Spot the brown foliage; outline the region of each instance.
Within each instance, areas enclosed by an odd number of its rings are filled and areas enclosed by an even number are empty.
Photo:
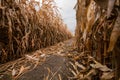
[[[43,0],[42,5],[34,0],[2,0],[0,3],[0,52],[0,63],[15,59],[24,55],[24,53],[46,47],[57,43],[64,40],[68,39],[72,37],[71,33],[66,29],[66,25],[63,22],[59,13],[58,12],[57,8],[55,5],[54,0]],[[38,9],[40,10],[36,10],[36,7],[40,8]]]
[[[115,73],[116,80],[118,80],[119,76],[120,76],[118,71],[119,71],[120,68],[118,67],[120,64],[118,58],[120,58],[119,52],[120,48],[120,46],[118,46],[119,42],[120,33],[120,27],[117,26],[120,26],[120,12],[118,8],[113,6],[118,6],[115,4],[115,0],[95,0],[96,2],[95,4],[94,0],[89,0],[90,4],[86,6],[85,4],[89,4],[85,2],[88,0],[78,0],[77,7],[77,13],[76,15],[77,19],[76,36],[76,46],[77,50],[81,53],[84,52],[88,52],[87,54],[94,56],[94,58],[102,64],[107,66],[108,67],[112,69],[115,69],[114,73]],[[100,78],[101,73],[100,71],[96,76]],[[109,2],[110,1],[112,2]],[[105,4],[107,5],[104,5]]]

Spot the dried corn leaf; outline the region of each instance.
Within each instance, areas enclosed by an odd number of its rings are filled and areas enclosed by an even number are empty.
[[[16,70],[14,68],[12,71],[12,76],[15,76],[16,74]]]
[[[69,68],[69,69],[74,76],[77,76],[77,74],[73,69]]]
[[[31,67],[25,67],[21,66],[21,67],[18,74],[14,77],[17,78],[26,71]]]
[[[86,69],[86,67],[82,65],[77,62],[75,62],[75,66],[76,65],[80,68],[84,70]]]
[[[85,24],[87,24],[85,29],[83,33],[83,40],[85,41],[88,33],[91,31],[93,25],[98,18],[99,17],[95,17],[98,15],[97,11],[98,7],[94,1],[92,0],[91,0],[89,5],[87,9],[87,17],[86,15],[87,19],[87,23]]]
[[[27,55],[24,56],[29,60],[32,60],[39,61],[39,58],[37,58],[33,56]]]
[[[62,78],[60,74],[58,74],[59,80],[62,80]]]
[[[116,0],[109,0],[108,3],[107,14],[107,18],[109,18],[114,7],[115,3]]]
[[[119,14],[116,21],[113,29],[110,37],[110,41],[109,46],[107,51],[109,52],[113,50],[118,38],[120,35],[120,14]]]
[[[98,69],[105,72],[108,71],[113,71],[105,65],[100,64],[102,63],[97,62],[94,64],[90,64],[91,67],[95,69]]]
[[[101,77],[102,80],[111,80],[114,76],[114,72],[104,72]]]
[[[95,69],[93,69],[89,71],[84,77],[86,79],[91,80],[93,78],[91,77],[97,74],[95,73],[97,73]]]

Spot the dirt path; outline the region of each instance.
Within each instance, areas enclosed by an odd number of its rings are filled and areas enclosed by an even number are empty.
[[[67,78],[70,74],[69,68],[67,67],[70,67],[66,64],[68,64],[68,60],[64,57],[58,56],[53,55],[55,56],[49,56],[51,57],[47,58],[45,62],[40,65],[39,65],[34,69],[25,73],[24,75],[20,76],[18,80],[58,80],[62,79],[63,80],[67,80]]]
[[[58,47],[54,50],[52,51],[55,52],[50,54],[53,54],[46,58],[46,59],[43,63],[39,65],[34,69],[25,73],[24,75],[20,76],[18,80],[68,80],[68,77],[71,75],[68,67],[70,67],[68,63],[69,63],[69,59],[66,57],[64,56],[70,52],[73,47],[72,46],[74,41],[72,40],[74,39],[69,39],[71,40],[68,40],[62,43],[62,42],[58,44],[56,44],[58,45],[53,47]],[[48,53],[49,55],[51,51],[48,50],[50,49],[50,50],[55,48],[51,47],[47,50],[45,51],[50,51]]]
[[[14,61],[1,65],[0,66],[0,80],[12,80],[12,78],[15,78],[19,80],[59,80],[57,79],[62,80],[60,79],[65,80],[67,80],[67,78],[70,74],[70,73],[67,67],[68,67],[68,58],[65,56],[68,54],[73,50],[73,46],[72,45],[74,41],[74,39],[69,39],[71,40],[66,40],[68,41],[61,42],[53,46],[51,46],[47,48],[41,49],[37,51],[32,53],[32,55],[26,55],[22,58],[18,59],[19,60]]]
[[[96,60],[93,56],[89,55],[87,51],[79,53],[75,50],[72,44],[73,44],[75,40],[73,39],[68,40],[63,42],[61,42],[53,46],[35,51],[36,52],[31,53],[31,55],[26,55],[21,58],[17,60],[6,63],[7,64],[0,65],[0,80],[107,80],[112,80],[112,79],[114,76],[114,70],[113,70],[102,64],[97,61]],[[96,75],[100,72],[102,73],[101,78],[103,79],[100,79],[97,77],[101,75]],[[104,75],[105,74],[107,75]]]

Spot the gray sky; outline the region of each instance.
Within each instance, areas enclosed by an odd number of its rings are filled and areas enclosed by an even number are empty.
[[[70,30],[73,34],[75,30],[76,20],[75,18],[76,14],[74,9],[73,9],[75,5],[77,0],[55,0],[57,4],[57,5],[60,9],[60,12],[62,16],[62,20],[63,19],[65,24],[67,24],[69,30]]]

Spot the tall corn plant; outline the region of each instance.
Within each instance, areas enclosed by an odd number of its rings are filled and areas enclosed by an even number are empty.
[[[38,2],[34,0],[0,0],[0,34],[0,43],[1,41],[0,47],[3,43],[4,44],[1,48],[2,53],[0,53],[0,63],[3,63],[10,60],[13,60],[22,56],[26,53],[37,50],[38,49],[53,45],[61,41],[63,41],[72,37],[71,33],[66,29],[66,25],[63,22],[55,4],[54,0],[43,0],[42,5]],[[35,8],[36,5],[39,9],[40,10],[36,10],[36,6]]]
[[[120,46],[116,45],[119,44],[119,39],[118,39],[120,35],[118,32],[120,30],[118,26],[120,25],[119,16],[119,12],[118,8],[114,7],[115,3],[115,0],[102,0],[104,1],[98,0],[77,0],[76,9],[76,18],[77,22],[76,33],[76,47],[79,52],[83,52],[91,55],[95,57],[96,59],[97,60],[103,64],[106,65],[111,68],[116,70],[115,71],[116,79],[120,78],[119,77],[119,67],[118,67],[120,63],[118,59],[119,58],[120,58],[119,52]]]

